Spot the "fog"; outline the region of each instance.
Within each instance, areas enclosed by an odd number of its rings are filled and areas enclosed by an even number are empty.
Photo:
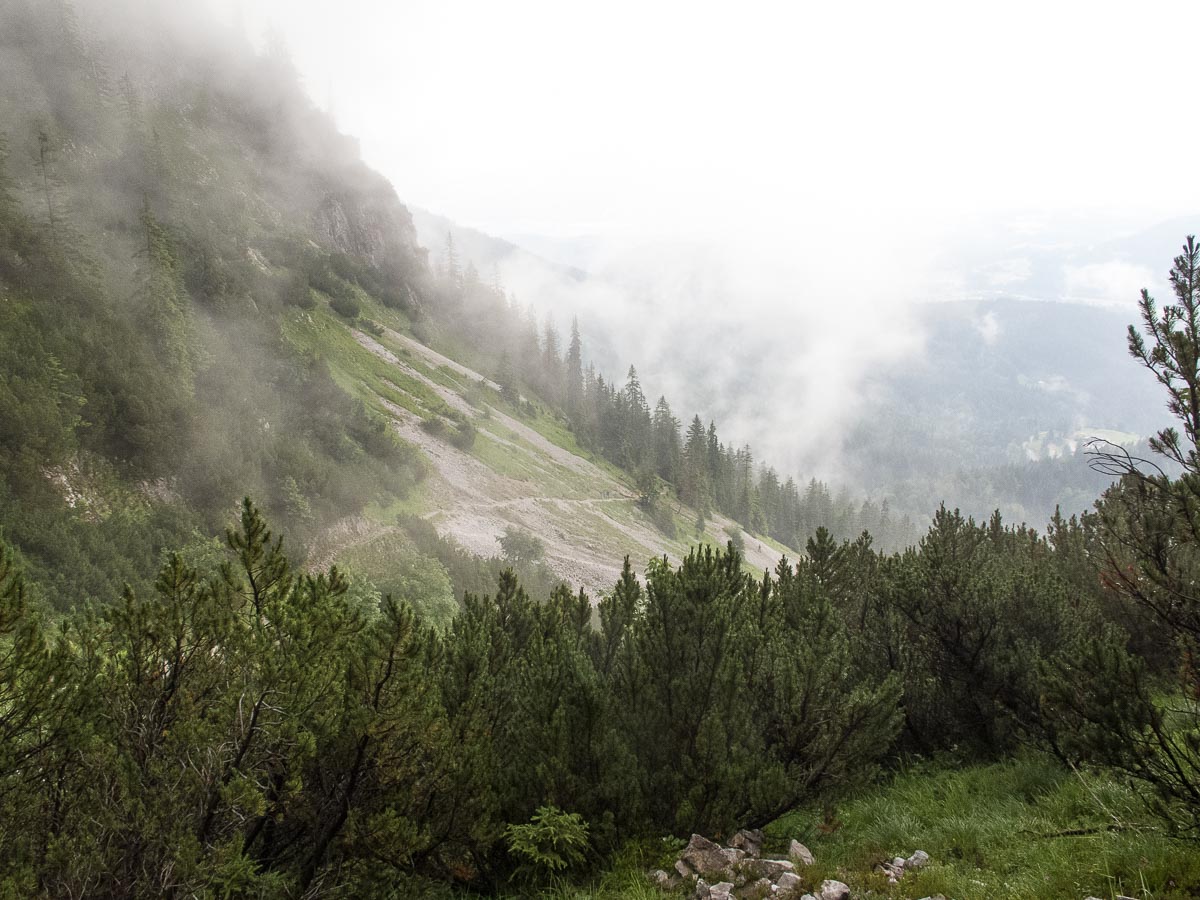
[[[611,376],[636,363],[649,393],[667,392],[680,416],[716,416],[729,440],[748,441],[781,467],[837,477],[836,459],[873,375],[925,360],[926,332],[917,303],[996,295],[1115,305],[1135,314],[1136,291],[1145,284],[1160,294],[1176,238],[1149,259],[1120,249],[1121,236],[1200,212],[1200,184],[1188,175],[1200,128],[1187,103],[1195,65],[1176,40],[1200,26],[1196,4],[1165,3],[1134,11],[1080,3],[955,4],[605,3],[370,2],[366,0],[210,0],[254,41],[281,34],[316,101],[329,109],[405,201],[594,273],[602,284],[542,296],[540,274],[512,266],[501,274],[519,297],[568,320],[572,314],[617,356]],[[1060,251],[1052,293],[1032,272],[1030,258]],[[998,322],[983,319],[980,334],[997,334]]]

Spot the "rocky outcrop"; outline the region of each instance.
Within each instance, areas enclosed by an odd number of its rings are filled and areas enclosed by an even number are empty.
[[[650,880],[661,888],[674,889],[691,884],[693,900],[762,900],[769,897],[781,900],[827,900],[823,893],[820,897],[804,893],[804,880],[796,868],[813,864],[812,854],[795,840],[789,850],[789,859],[768,858],[761,855],[764,837],[759,830],[743,830],[734,835],[727,848],[700,835],[693,835],[675,863],[675,876],[658,869],[647,874]],[[827,882],[820,890],[825,891],[826,885],[839,885],[841,882]],[[835,888],[830,888],[838,898]]]

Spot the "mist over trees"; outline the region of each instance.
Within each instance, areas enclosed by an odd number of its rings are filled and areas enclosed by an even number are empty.
[[[394,306],[415,310],[428,287],[424,253],[412,242],[411,223],[388,185],[359,162],[356,150],[305,97],[285,57],[255,54],[232,34],[214,34],[210,22],[192,29],[188,14],[160,4],[130,5],[8,2],[0,6],[0,59],[2,63],[0,173],[0,355],[10,376],[0,389],[4,423],[1,509],[7,538],[19,547],[47,596],[115,596],[124,582],[148,585],[160,547],[221,523],[247,489],[302,538],[375,497],[403,495],[423,474],[421,457],[399,443],[381,416],[351,398],[333,381],[323,360],[296,351],[284,325],[286,311],[322,302],[349,303],[364,288]]]
[[[426,339],[440,345],[463,346],[478,369],[492,373],[505,396],[518,404],[540,402],[561,412],[580,445],[634,475],[645,508],[652,513],[660,505],[695,508],[702,521],[714,511],[730,517],[749,532],[766,535],[797,550],[822,526],[840,539],[853,539],[866,530],[885,548],[905,547],[919,535],[909,515],[893,515],[887,501],[860,500],[846,490],[836,491],[814,478],[801,485],[791,476],[782,479],[773,467],[760,463],[749,446],[737,447],[721,442],[715,422],[704,423],[695,415],[685,430],[666,397],[660,396],[653,405],[643,391],[635,366],[630,366],[622,384],[614,383],[588,363],[577,319],[564,348],[551,318],[538,322],[531,307],[523,307],[497,282],[484,282],[472,266],[460,263],[452,234],[448,235],[435,269],[436,300],[429,305]],[[674,530],[669,516],[659,515],[662,528]]]

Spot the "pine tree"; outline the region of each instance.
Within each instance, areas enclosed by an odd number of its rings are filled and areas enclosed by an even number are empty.
[[[584,383],[582,363],[582,345],[577,318],[573,318],[572,323],[570,340],[565,361],[565,371],[566,385],[565,392],[567,412],[572,422],[578,423],[581,417],[584,391]]]
[[[461,291],[463,284],[463,277],[459,259],[452,233],[447,231],[441,263],[441,276],[448,286],[457,291]]]
[[[707,511],[711,496],[709,477],[708,442],[705,430],[699,415],[695,415],[689,427],[683,451],[683,465],[682,494],[684,501],[695,508],[700,515],[704,515]]]
[[[671,485],[678,485],[680,480],[680,470],[682,463],[682,450],[680,442],[679,421],[674,417],[664,395],[660,397],[655,407],[652,421],[654,452],[654,469],[659,478]]]
[[[1100,583],[1125,605],[1119,619],[1125,627],[1139,630],[1131,642],[1113,628],[1076,642],[1075,657],[1057,664],[1050,704],[1060,717],[1069,748],[1080,757],[1103,764],[1143,785],[1148,802],[1173,826],[1200,833],[1200,713],[1195,702],[1200,693],[1200,567],[1197,563],[1197,537],[1200,533],[1200,455],[1197,451],[1200,423],[1200,249],[1189,235],[1169,274],[1176,301],[1159,310],[1146,289],[1139,302],[1144,336],[1131,324],[1126,337],[1130,355],[1152,373],[1167,393],[1168,407],[1183,429],[1165,428],[1150,440],[1152,451],[1182,468],[1177,478],[1117,447],[1093,446],[1093,466],[1121,480],[1098,503]],[[1163,695],[1151,666],[1174,672],[1171,694]],[[1140,659],[1128,650],[1148,643],[1156,648],[1154,656]],[[1159,635],[1143,626],[1147,619],[1165,631]],[[1064,529],[1058,520],[1054,533],[1060,539]]]
[[[621,393],[621,397],[624,403],[623,420],[621,427],[621,451],[625,466],[634,471],[645,468],[651,457],[653,441],[651,413],[634,367],[630,366],[625,387]]]

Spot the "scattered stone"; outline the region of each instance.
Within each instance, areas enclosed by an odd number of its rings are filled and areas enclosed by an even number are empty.
[[[810,866],[814,864],[815,860],[812,853],[806,846],[798,841],[793,839],[790,843],[788,853],[788,857],[794,864],[799,865]]]
[[[929,854],[922,850],[917,850],[903,863],[908,868],[916,869],[926,865],[930,860]]]
[[[708,900],[733,900],[733,894],[734,884],[730,882],[721,882],[714,885],[709,889]]]
[[[722,873],[745,856],[742,850],[727,850],[698,834],[693,834],[687,847],[681,855],[679,859],[699,875],[708,876]]]
[[[761,850],[764,840],[764,835],[761,829],[744,829],[737,832],[730,841],[730,847],[741,850],[749,857],[757,857],[761,854]]]
[[[906,862],[905,858],[901,857],[896,857],[891,860],[892,867],[898,869],[902,870],[906,867]]]
[[[764,878],[774,881],[782,874],[793,871],[795,867],[792,862],[784,860],[762,859],[753,859],[747,858],[742,861],[738,867],[739,871],[749,880]]]
[[[889,884],[896,884],[902,878],[903,874],[902,870],[898,870],[891,866],[886,864],[876,865],[875,872],[886,876]]]
[[[839,881],[833,880],[823,880],[820,890],[819,900],[850,900],[851,895],[849,886]]]
[[[696,873],[681,859],[676,861],[674,868],[678,874],[685,879],[692,878],[696,878]]]
[[[651,883],[663,889],[668,889],[672,881],[671,877],[666,871],[659,869],[655,869],[648,872],[647,876]]]
[[[779,877],[776,884],[780,890],[792,890],[798,888],[801,883],[801,877],[794,872],[784,872]]]
[[[739,900],[764,900],[776,892],[778,887],[770,880],[766,878],[761,878],[739,889],[737,893]]]

